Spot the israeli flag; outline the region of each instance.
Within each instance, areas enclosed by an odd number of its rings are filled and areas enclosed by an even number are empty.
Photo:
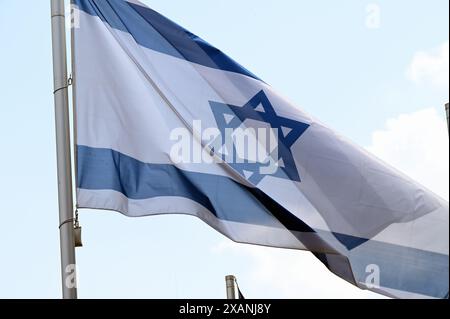
[[[448,203],[324,125],[278,94],[266,83],[213,46],[137,1],[109,0],[73,0],[77,24],[74,31],[74,65],[77,160],[77,203],[79,208],[104,209],[116,211],[132,217],[162,214],[186,214],[195,216],[234,241],[268,246],[309,250],[335,274],[361,288],[400,298],[443,298],[448,296],[449,270],[449,212]]]

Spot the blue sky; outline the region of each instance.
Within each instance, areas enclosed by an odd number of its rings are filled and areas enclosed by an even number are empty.
[[[421,0],[375,1],[353,0],[331,1],[207,0],[183,1],[146,0],[148,5],[221,49],[315,117],[414,177],[448,200],[448,139],[442,105],[448,101],[448,46],[449,2],[445,0]],[[235,274],[247,296],[256,298],[347,297],[371,298],[377,295],[355,289],[332,275],[306,252],[271,249],[234,244],[196,219],[184,216],[172,216],[130,219],[111,212],[83,211],[81,215],[85,246],[77,252],[79,271],[79,296],[85,298],[224,298],[224,275]],[[50,14],[49,1],[18,1],[0,0],[0,143],[2,151],[0,158],[0,226],[0,298],[60,298],[59,249],[51,53]],[[375,4],[379,10],[379,26],[373,29],[368,26],[370,4]]]

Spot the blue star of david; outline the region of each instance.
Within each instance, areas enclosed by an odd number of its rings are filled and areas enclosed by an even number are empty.
[[[275,173],[270,174],[261,174],[261,168],[270,164],[257,163],[246,161],[243,163],[237,163],[234,160],[229,164],[244,177],[256,186],[264,177],[269,175],[280,178],[289,179],[297,182],[301,181],[291,149],[295,142],[303,135],[310,125],[291,119],[283,117],[277,115],[272,105],[264,91],[260,91],[243,106],[237,106],[210,101],[210,105],[216,121],[218,128],[224,137],[226,128],[235,130],[240,127],[245,120],[253,120],[261,122],[268,123],[273,130],[278,130],[278,145],[277,154],[275,160],[282,165],[277,165]],[[236,146],[233,144],[234,152],[236,155]]]

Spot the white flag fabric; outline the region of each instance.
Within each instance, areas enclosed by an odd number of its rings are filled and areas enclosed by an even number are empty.
[[[361,288],[400,298],[448,298],[449,271],[448,267],[449,215],[448,203],[420,185],[347,140],[279,95],[267,84],[210,44],[137,1],[109,0],[73,0],[77,24],[74,31],[74,71],[76,119],[77,205],[81,208],[113,210],[134,217],[161,214],[186,214],[196,216],[234,241],[268,246],[309,250],[335,274]]]

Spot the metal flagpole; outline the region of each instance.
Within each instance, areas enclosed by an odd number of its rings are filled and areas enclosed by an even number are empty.
[[[235,276],[231,275],[225,277],[226,285],[227,300],[228,299],[239,299],[237,298],[236,297],[236,280]]]
[[[449,104],[448,102],[445,106],[446,113],[447,117],[448,127],[450,132],[449,116]]]
[[[70,133],[68,97],[67,57],[66,46],[65,11],[64,0],[51,0],[51,13],[52,35],[53,57],[54,81],[54,95],[56,130],[57,161],[60,234],[61,265],[63,298],[66,299],[77,299],[74,233],[73,200],[71,162]]]

